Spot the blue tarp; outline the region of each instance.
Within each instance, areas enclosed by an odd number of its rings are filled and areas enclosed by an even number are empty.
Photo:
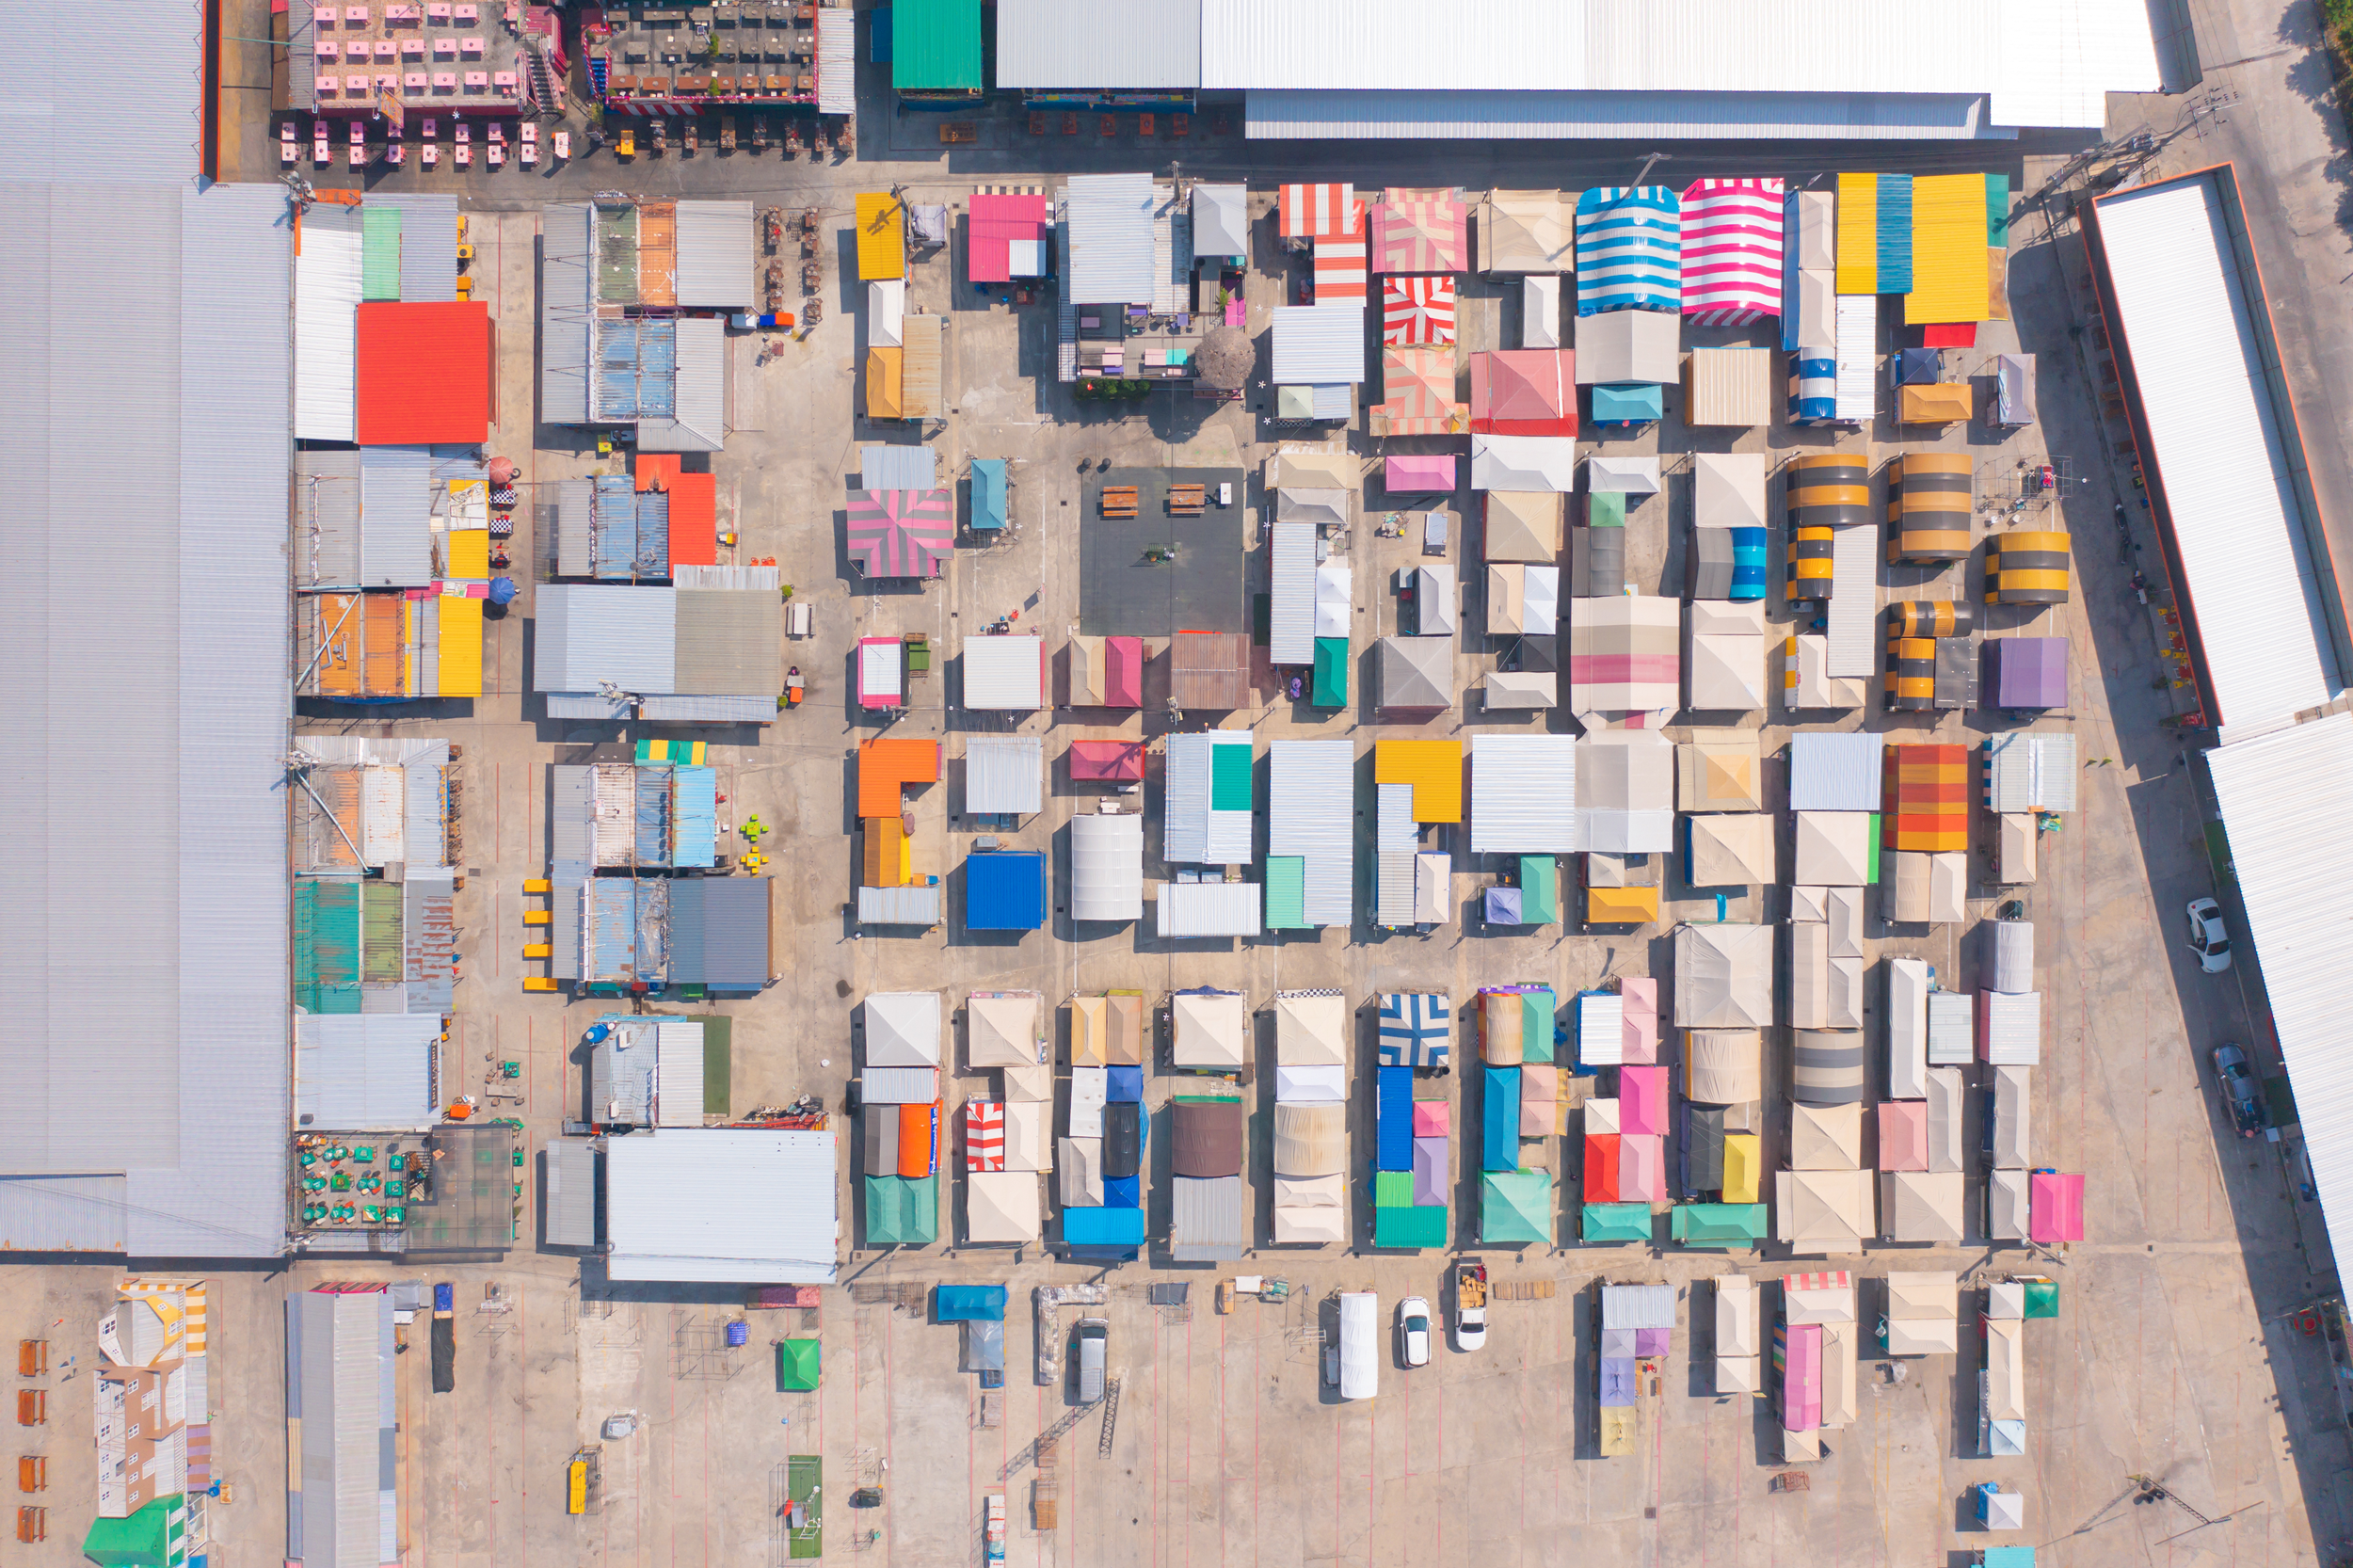
[[[1913,176],[1884,173],[1876,176],[1877,287],[1879,294],[1910,294],[1913,281]]]
[[[1520,1070],[1516,1067],[1486,1067],[1482,1114],[1482,1169],[1488,1171],[1513,1171],[1518,1169],[1518,1130],[1520,1116]]]
[[[673,802],[673,866],[712,868],[715,863],[715,769],[706,766],[680,765],[675,769]]]
[[[1603,384],[1593,387],[1591,395],[1592,418],[1596,424],[1638,424],[1657,422],[1663,415],[1663,390],[1656,384]]]
[[[1735,601],[1762,600],[1766,595],[1767,576],[1767,529],[1744,526],[1732,528],[1734,552],[1732,580],[1727,598]]]
[[[1006,1288],[1000,1286],[943,1285],[935,1287],[935,1318],[937,1322],[965,1321],[1000,1321],[1004,1319],[1007,1297]]]
[[[1123,1177],[1105,1177],[1104,1182],[1104,1208],[1122,1209],[1140,1211],[1140,1176],[1133,1176]]]
[[[1139,1065],[1113,1065],[1107,1068],[1107,1101],[1111,1103],[1140,1103],[1144,1080],[1144,1069]]]
[[[1144,1240],[1145,1215],[1139,1207],[1108,1205],[1104,1207],[1065,1208],[1061,1213],[1064,1242],[1073,1247],[1139,1248]]]
[[[976,531],[1000,531],[1006,524],[1006,462],[1000,459],[975,459],[971,465],[970,525]]]
[[[1401,1066],[1382,1066],[1377,1069],[1377,1170],[1398,1172],[1411,1171],[1413,1161],[1412,1104],[1412,1069]]]
[[[1898,352],[1897,386],[1938,384],[1943,378],[1941,350],[1929,347],[1902,348]]]
[[[1522,923],[1522,890],[1516,887],[1493,887],[1484,891],[1484,920],[1486,924],[1514,926]]]
[[[1036,930],[1045,923],[1045,857],[1041,852],[991,852],[968,855],[965,864],[966,927],[970,930]]]

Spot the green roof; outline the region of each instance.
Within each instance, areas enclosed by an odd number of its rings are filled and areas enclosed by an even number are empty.
[[[1485,1244],[1549,1241],[1551,1234],[1552,1176],[1548,1171],[1516,1171],[1482,1174],[1480,1240]]]
[[[1221,811],[1248,811],[1254,808],[1253,787],[1254,757],[1252,744],[1225,743],[1211,745],[1210,808]]]
[[[101,1568],[168,1568],[186,1561],[186,1515],[184,1496],[175,1494],[156,1498],[126,1518],[95,1518],[84,1541],[83,1555]]]
[[[893,88],[898,91],[978,90],[984,86],[981,0],[894,0],[890,19]]]
[[[1374,1202],[1377,1208],[1412,1207],[1412,1174],[1405,1171],[1383,1170],[1375,1172],[1373,1185]]]
[[[1266,862],[1265,895],[1265,924],[1268,929],[1301,929],[1309,925],[1305,914],[1304,892],[1304,856],[1270,856]]]
[[[1559,861],[1552,856],[1529,856],[1520,857],[1518,878],[1522,892],[1522,920],[1524,924],[1542,925],[1558,923],[1561,919],[1557,892]]]
[[[1315,638],[1314,677],[1311,703],[1315,707],[1342,708],[1348,704],[1350,644],[1346,637],[1334,636]]]
[[[866,1177],[865,1240],[869,1245],[902,1244],[920,1245],[932,1243],[937,1236],[936,1175],[920,1178],[881,1176]]]
[[[362,207],[362,301],[397,301],[401,298],[402,208],[376,205]]]
[[[704,1027],[703,1077],[703,1114],[727,1117],[731,1115],[731,1017],[721,1015],[692,1015]]]
[[[1523,1062],[1545,1065],[1555,1061],[1554,1040],[1556,999],[1549,987],[1541,988],[1521,994],[1523,1011],[1522,1040]]]
[[[1374,1210],[1374,1246],[1386,1248],[1435,1248],[1445,1246],[1447,1240],[1448,1209],[1441,1206],[1395,1206],[1376,1207]]]
[[[816,1390],[819,1386],[821,1372],[820,1340],[814,1338],[789,1338],[776,1342],[776,1388],[778,1392]]]
[[[1590,491],[1588,498],[1588,525],[1593,527],[1614,526],[1625,527],[1626,504],[1624,491]]]
[[[1582,1210],[1580,1237],[1586,1242],[1650,1242],[1654,1238],[1652,1212],[1647,1203],[1584,1204]]]
[[[1758,1245],[1767,1234],[1767,1209],[1763,1204],[1689,1204],[1676,1206],[1671,1213],[1671,1238],[1687,1246],[1745,1249]]]

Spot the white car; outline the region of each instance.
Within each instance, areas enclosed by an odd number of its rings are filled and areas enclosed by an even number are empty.
[[[1430,1307],[1424,1297],[1413,1296],[1401,1300],[1398,1308],[1398,1321],[1401,1338],[1404,1367],[1410,1368],[1426,1366],[1430,1359]]]
[[[2190,933],[2188,945],[2198,955],[2204,972],[2217,974],[2231,968],[2231,945],[2221,908],[2216,900],[2209,897],[2192,901],[2187,907]]]

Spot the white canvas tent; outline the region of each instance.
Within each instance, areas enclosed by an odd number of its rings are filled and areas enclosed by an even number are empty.
[[[1559,324],[1561,278],[1556,274],[1530,274],[1522,279],[1522,311],[1520,343],[1521,348],[1558,348],[1561,346]]]
[[[1863,1106],[1859,1103],[1828,1107],[1810,1106],[1792,1101],[1788,1158],[1792,1169],[1802,1171],[1852,1171],[1863,1167]]]
[[[1801,1255],[1818,1256],[1861,1253],[1867,1239],[1876,1237],[1875,1173],[1865,1170],[1849,1171],[1776,1172],[1774,1215],[1777,1238]]]
[[[1794,919],[1788,923],[1789,961],[1786,1001],[1787,1023],[1794,1029],[1817,1030],[1828,1028],[1829,977],[1828,929],[1825,921]]]
[[[1761,1098],[1763,1091],[1763,1047],[1761,1031],[1754,1029],[1696,1029],[1688,1032],[1685,1039],[1686,1097],[1701,1104],[1739,1105]]]
[[[1767,633],[1763,600],[1740,601],[1694,600],[1688,608],[1689,650],[1686,660],[1688,709],[1708,712],[1757,712],[1765,706]]]
[[[1617,492],[1638,497],[1657,494],[1662,488],[1659,460],[1656,455],[1606,455],[1597,453],[1587,459],[1587,489],[1593,492]]]
[[[1890,1241],[1919,1242],[1958,1245],[1962,1241],[1963,1177],[1962,1174],[1904,1171],[1881,1174],[1881,1219],[1884,1238]]]
[[[1036,1173],[1051,1169],[1052,1141],[1049,1128],[1051,1106],[1048,1102],[1028,1100],[1002,1102],[1005,1170]]]
[[[1576,477],[1576,442],[1573,438],[1512,436],[1474,434],[1472,440],[1471,487],[1481,490],[1574,492]]]
[[[1349,1014],[1344,997],[1336,993],[1285,992],[1275,998],[1275,1043],[1277,1063],[1286,1066],[1346,1065]]]
[[[1938,1272],[1892,1272],[1886,1276],[1888,1330],[1887,1348],[1889,1355],[1952,1354],[1958,1351],[1958,1274],[1949,1271]]]
[[[1039,1241],[1042,1234],[1038,1182],[1035,1172],[1008,1170],[967,1172],[966,1240],[972,1243],[1020,1243]]]
[[[1524,634],[1557,635],[1559,617],[1559,568],[1504,562],[1489,564],[1487,575],[1487,630],[1490,634]]]
[[[1735,1273],[1715,1278],[1716,1394],[1757,1394],[1763,1391],[1760,1377],[1762,1360],[1760,1318],[1755,1282],[1748,1276]]]
[[[1274,1241],[1278,1244],[1321,1244],[1345,1242],[1348,1239],[1347,1177],[1337,1175],[1310,1177],[1273,1177],[1273,1206]]]
[[[1993,1068],[1993,1081],[1992,1143],[1993,1166],[1999,1169],[2026,1170],[2030,1168],[2030,1091],[2032,1068],[2015,1065],[1999,1065]]]
[[[1895,1099],[1924,1099],[1928,1091],[1927,1027],[1928,965],[1920,959],[1893,958],[1888,961],[1888,1053],[1887,1094]]]
[[[1175,1066],[1225,1070],[1242,1066],[1249,1027],[1244,1000],[1240,994],[1219,991],[1178,992],[1172,997],[1173,1037],[1172,1063]]]
[[[942,995],[938,992],[874,993],[865,1000],[866,1066],[937,1067],[942,1060]]]
[[[1968,859],[1962,852],[1894,851],[1887,856],[1887,920],[1908,923],[1958,923],[1967,919],[1965,900],[1968,885]]]
[[[1765,527],[1766,454],[1695,454],[1693,459],[1694,523],[1700,527]]]
[[[1491,671],[1482,679],[1483,705],[1488,710],[1543,710],[1558,705],[1557,674],[1549,671]]]
[[[1684,819],[1688,844],[1686,881],[1694,888],[1739,886],[1762,886],[1774,882],[1773,818],[1762,812],[1696,814]]]
[[[968,1069],[1032,1066],[1039,1061],[1038,1019],[1043,1000],[1034,992],[1000,995],[973,995],[967,1003]]]
[[[1997,1241],[2023,1241],[2028,1237],[2030,1176],[2027,1171],[1994,1169],[1987,1175],[1987,1232],[1989,1239]]]
[[[1585,851],[1622,854],[1665,853],[1673,848],[1675,753],[1673,744],[1654,730],[1591,733],[1579,746],[1574,784],[1577,814],[1577,846]]]
[[[1785,638],[1783,655],[1784,669],[1783,706],[1791,711],[1854,709],[1865,702],[1866,682],[1860,678],[1833,677],[1829,673],[1830,649],[1827,636],[1819,633],[1801,633]]]
[[[1773,932],[1771,926],[1733,923],[1679,926],[1675,932],[1674,1024],[1683,1028],[1759,1029],[1772,1025]]]
[[[1958,1173],[1963,1169],[1963,1084],[1961,1070],[1950,1067],[1932,1067],[1927,1072],[1928,1093],[1929,1169],[1935,1173]]]
[[[1796,816],[1793,881],[1801,885],[1822,887],[1861,887],[1868,880],[1872,814],[1860,811],[1798,811]]]

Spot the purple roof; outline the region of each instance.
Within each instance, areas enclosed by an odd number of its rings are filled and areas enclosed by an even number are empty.
[[[1997,650],[1995,707],[2009,709],[2045,709],[2065,707],[2067,698],[2068,639],[2061,637],[1996,639],[1993,645]]]

